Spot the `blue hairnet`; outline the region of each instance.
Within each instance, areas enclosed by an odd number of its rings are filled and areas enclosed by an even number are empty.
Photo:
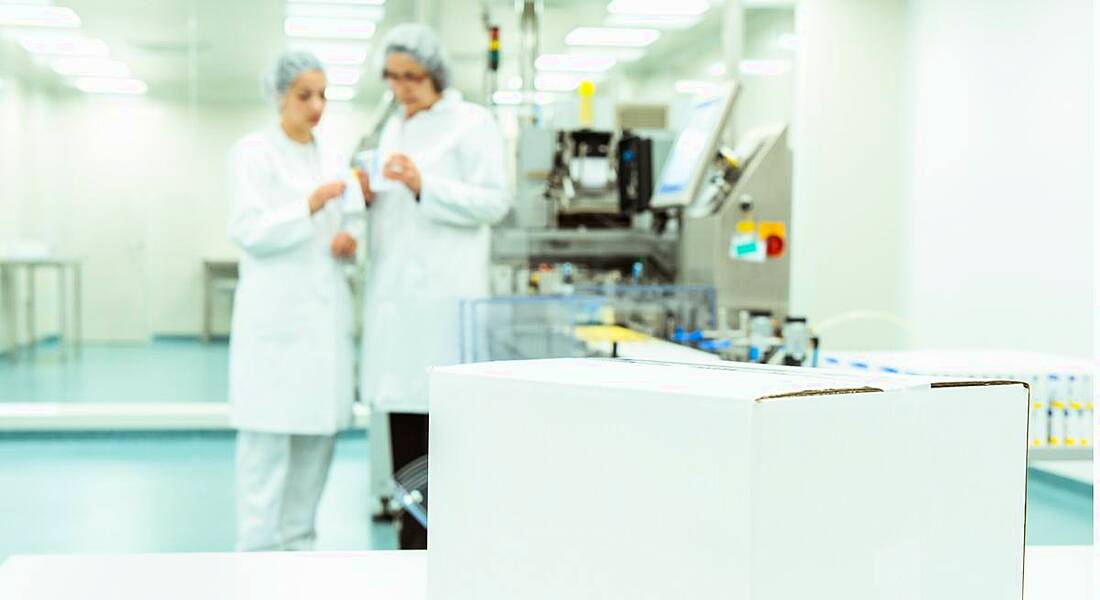
[[[324,71],[323,64],[315,55],[307,51],[287,51],[280,56],[263,80],[264,92],[268,97],[277,102],[287,94],[299,76],[305,72],[315,70]]]
[[[449,60],[440,40],[433,30],[425,25],[412,23],[395,26],[383,40],[380,63],[393,53],[401,53],[409,55],[418,63],[427,70],[437,90],[441,92],[449,87],[450,81],[450,69]]]

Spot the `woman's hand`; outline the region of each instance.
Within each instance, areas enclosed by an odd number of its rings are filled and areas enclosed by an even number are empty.
[[[362,191],[365,203],[368,207],[372,203],[375,197],[370,185],[369,175],[362,169],[357,168],[355,171],[358,177]]]
[[[419,197],[421,190],[421,176],[419,170],[410,158],[403,154],[393,154],[387,161],[383,170],[383,176],[389,179],[399,181],[403,183]]]
[[[313,214],[323,209],[328,202],[339,197],[344,193],[346,186],[342,181],[333,181],[321,185],[313,192],[309,198],[309,203],[310,213]]]
[[[333,239],[331,245],[332,255],[338,259],[349,259],[354,257],[357,249],[357,243],[351,235],[345,232],[339,232]]]

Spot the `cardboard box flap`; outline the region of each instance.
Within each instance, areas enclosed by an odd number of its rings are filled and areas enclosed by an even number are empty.
[[[865,387],[863,388],[825,389],[817,390],[809,390],[789,393],[779,394],[758,398],[757,401],[762,401],[778,399],[801,397],[864,393],[884,392],[884,389],[873,387]],[[926,385],[932,389],[971,387],[979,387],[1009,385],[1021,385],[1030,392],[1030,385],[1024,382],[1008,380],[959,380],[955,381],[934,381]],[[925,387],[921,385],[916,387]]]
[[[864,387],[860,388],[815,389],[794,392],[777,394],[755,398],[759,402],[781,399],[804,397],[812,397],[841,395],[865,393],[882,393],[884,389],[873,387]]]
[[[976,387],[995,386],[1020,385],[1030,391],[1031,385],[1026,382],[1010,380],[956,380],[954,381],[938,381],[931,384],[932,388]]]
[[[907,389],[928,389],[936,380],[925,377],[878,374],[728,362],[716,363],[681,363],[627,359],[545,359],[541,360],[469,364],[439,368],[434,372],[528,381],[534,383],[566,383],[628,389],[639,389],[756,401],[768,399],[867,393]]]

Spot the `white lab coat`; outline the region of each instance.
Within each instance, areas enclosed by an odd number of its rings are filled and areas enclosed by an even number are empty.
[[[421,172],[422,186],[419,202],[404,184],[378,194],[369,210],[369,267],[366,287],[362,363],[361,396],[376,409],[389,412],[427,413],[428,369],[460,362],[459,304],[462,299],[483,297],[489,294],[490,225],[500,221],[509,209],[503,138],[495,119],[485,108],[463,101],[459,93],[449,89],[434,106],[407,119],[402,111],[392,116],[383,129],[379,146],[382,157],[395,153],[407,154]]]
[[[230,340],[230,419],[235,428],[261,432],[328,435],[350,426],[354,387],[352,298],[342,263],[331,255],[330,242],[341,229],[357,235],[353,212],[342,202],[332,201],[311,217],[307,198],[321,183],[344,178],[349,169],[345,160],[321,141],[303,144],[290,140],[278,126],[245,136],[231,154],[232,210],[229,235],[242,251]]]

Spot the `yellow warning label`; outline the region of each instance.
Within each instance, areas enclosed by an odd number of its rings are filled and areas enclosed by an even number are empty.
[[[765,239],[772,236],[776,236],[782,238],[786,238],[786,227],[784,222],[762,222],[759,225],[759,236]]]

